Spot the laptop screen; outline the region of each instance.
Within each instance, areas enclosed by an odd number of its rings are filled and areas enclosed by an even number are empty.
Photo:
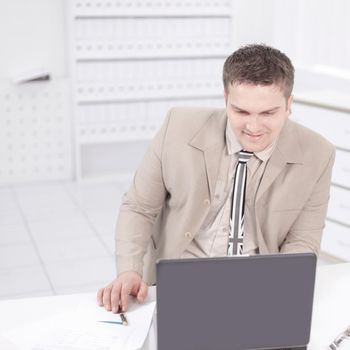
[[[179,259],[161,260],[157,262],[157,310],[158,350],[236,350],[253,349],[296,348],[304,346],[309,342],[311,324],[316,262],[316,255],[309,253],[303,254],[284,254],[213,258]]]

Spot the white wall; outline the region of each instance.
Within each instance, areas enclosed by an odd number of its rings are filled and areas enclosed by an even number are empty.
[[[53,77],[63,77],[67,75],[67,67],[65,55],[65,27],[64,0],[0,0],[0,75],[0,79],[11,79],[15,74],[38,68],[44,68],[49,70]]]
[[[0,0],[0,154],[0,184],[32,181],[72,179],[72,118],[70,102],[70,85],[67,77],[68,71],[67,66],[65,28],[65,0]],[[37,69],[45,69],[51,74],[51,80],[36,83],[20,84],[14,84],[12,80],[22,74]]]
[[[233,0],[234,24],[233,28],[234,34],[234,45],[237,47],[253,43],[258,43],[272,44],[274,24],[274,6],[275,0]]]

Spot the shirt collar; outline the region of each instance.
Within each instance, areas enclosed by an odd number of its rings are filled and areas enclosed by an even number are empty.
[[[225,133],[226,137],[226,145],[229,156],[237,153],[242,150],[242,147],[234,133],[229,123],[229,121],[227,118],[226,131]],[[268,160],[273,152],[276,146],[278,139],[279,138],[276,138],[273,143],[271,143],[268,147],[263,150],[259,152],[255,152],[254,155],[263,162]]]

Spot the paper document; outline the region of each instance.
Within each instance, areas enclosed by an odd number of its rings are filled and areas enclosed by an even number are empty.
[[[127,326],[116,323],[102,322],[100,321],[120,322],[120,316],[104,310],[96,305],[95,299],[88,298],[80,303],[74,311],[70,312],[61,313],[46,319],[7,331],[1,335],[8,339],[21,349],[32,350],[125,350],[132,350],[141,348],[148,333],[155,307],[155,301],[142,304],[132,302],[126,315],[129,324]]]

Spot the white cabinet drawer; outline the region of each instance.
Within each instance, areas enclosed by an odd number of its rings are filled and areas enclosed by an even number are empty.
[[[331,186],[330,196],[330,200],[328,210],[327,217],[338,221],[342,223],[350,225],[350,191],[345,189],[339,188],[335,186]]]
[[[327,221],[325,229],[323,235],[321,246],[321,251],[346,261],[350,261],[350,228],[331,222]]]
[[[333,183],[350,188],[350,152],[345,151],[337,150],[336,155],[336,157],[333,169],[332,178],[332,183]]]
[[[321,134],[336,146],[339,147],[350,150],[350,114],[327,109],[299,104],[296,102],[292,107],[292,119]]]

